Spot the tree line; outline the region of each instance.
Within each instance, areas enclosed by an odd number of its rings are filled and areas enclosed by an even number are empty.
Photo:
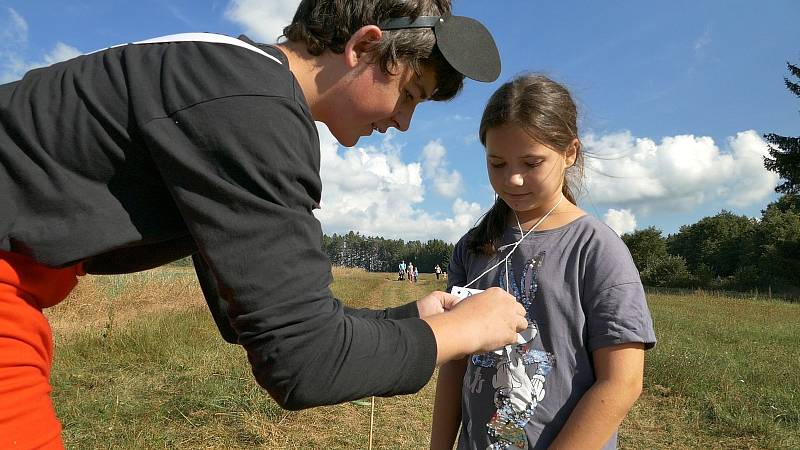
[[[439,239],[433,239],[423,243],[419,240],[405,241],[401,239],[387,239],[380,237],[370,237],[362,235],[358,232],[351,231],[345,234],[324,235],[322,245],[333,265],[362,268],[368,271],[377,272],[397,272],[400,261],[412,262],[422,272],[433,272],[434,266],[438,264],[444,271],[447,266],[455,246]]]
[[[740,290],[758,288],[792,292],[800,288],[800,197],[794,194],[788,194],[766,207],[760,219],[737,215],[725,210],[714,216],[704,218],[694,224],[682,226],[677,233],[664,237],[661,230],[651,227],[623,235],[622,239],[628,247],[645,285],[675,287],[715,287]]]

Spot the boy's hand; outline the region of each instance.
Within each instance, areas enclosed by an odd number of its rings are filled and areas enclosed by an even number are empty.
[[[420,318],[424,318],[450,310],[462,300],[458,296],[439,291],[434,291],[416,302]]]
[[[471,354],[491,351],[517,342],[517,333],[526,329],[528,324],[525,318],[526,312],[523,306],[511,295],[501,288],[493,287],[465,299],[452,311],[452,315],[458,315],[458,319],[464,328],[473,337],[472,348],[468,350],[466,354]]]
[[[437,364],[471,354],[491,351],[517,342],[517,333],[526,329],[528,324],[525,318],[525,309],[513,296],[499,288],[491,288],[479,294],[472,295],[457,304],[448,312],[424,318],[434,332],[438,348]]]

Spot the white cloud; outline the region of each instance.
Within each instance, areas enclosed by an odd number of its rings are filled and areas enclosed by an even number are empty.
[[[173,17],[188,27],[192,29],[197,29],[198,27],[196,23],[189,17],[184,14],[178,6],[168,4],[164,4],[164,6],[169,12]]]
[[[18,79],[20,74],[25,72],[23,70],[24,63],[18,52],[26,44],[28,37],[28,25],[24,18],[11,8],[7,8],[6,13],[0,22],[0,84]]]
[[[24,18],[20,15],[12,8],[8,8],[9,17],[10,23],[8,28],[6,28],[3,34],[3,37],[8,37],[5,35],[10,34],[12,38],[16,35],[20,36],[23,40],[27,40],[28,25]]]
[[[243,26],[247,35],[254,40],[267,43],[275,43],[282,32],[284,27],[290,23],[299,4],[299,0],[231,0],[225,12],[225,17],[230,20]]]
[[[610,208],[604,216],[604,222],[619,235],[635,231],[637,225],[635,216],[629,209],[618,210]]]
[[[464,136],[463,140],[464,144],[469,145],[476,143],[480,143],[480,140],[479,135],[476,131],[475,133],[469,133]]]
[[[463,179],[461,175],[458,171],[454,170],[449,172],[442,171],[433,182],[437,193],[443,197],[448,198],[454,198],[459,196],[464,191],[463,184]]]
[[[18,80],[28,71],[35,68],[49,65],[78,56],[82,53],[75,48],[61,42],[57,42],[52,50],[46,54],[39,60],[29,60],[22,56],[28,41],[28,25],[24,18],[13,9],[7,8],[7,17],[0,21],[0,64],[0,84]]]
[[[735,207],[748,206],[762,201],[770,195],[779,177],[763,168],[762,157],[767,154],[767,145],[755,131],[748,129],[728,139],[726,151],[721,151],[712,138],[681,135],[663,138],[659,144],[648,138],[635,138],[628,131],[599,137],[592,135],[584,137],[585,148],[596,157],[587,158],[585,191],[592,202],[621,206],[642,213],[658,208],[670,210],[687,211],[707,202],[718,202]]]
[[[58,41],[54,48],[44,56],[42,66],[50,65],[76,57],[82,54],[78,49]]]
[[[710,27],[707,27],[703,34],[694,41],[693,48],[696,55],[701,55],[704,49],[712,43],[711,34],[712,32]]]
[[[432,177],[441,166],[446,155],[446,150],[439,140],[428,142],[423,151],[423,158],[425,166],[425,170],[426,176]]]
[[[0,84],[9,82],[21,79],[24,74],[30,70],[51,65],[63,61],[73,58],[82,54],[78,49],[58,41],[52,50],[43,56],[41,60],[27,61],[17,53],[11,52],[0,57]]]
[[[763,157],[768,155],[767,147],[761,136],[752,131],[739,132],[735,137],[728,138],[728,143],[736,163],[731,170],[731,182],[727,184],[722,192],[727,198],[727,203],[736,207],[743,207],[758,203],[768,195],[773,193],[779,179],[778,175],[765,169]]]
[[[482,212],[480,204],[455,198],[450,216],[429,213],[420,208],[426,194],[422,163],[405,163],[400,159],[398,147],[392,142],[393,133],[387,135],[380,147],[366,147],[342,148],[324,125],[318,122],[321,152],[321,175],[323,183],[322,209],[314,211],[327,233],[357,230],[364,234],[409,240],[425,240],[437,238],[453,242],[460,238],[476,221]],[[445,156],[435,143],[430,143],[424,160],[442,165]]]
[[[440,195],[447,198],[457,198],[464,190],[463,179],[460,173],[456,170],[448,171],[446,157],[447,152],[440,140],[435,140],[428,143],[423,150],[423,164],[425,177],[430,180],[433,184],[435,191]]]
[[[709,62],[719,62],[718,57],[714,56],[711,45],[712,43],[712,26],[710,23],[703,33],[692,43],[693,55],[693,59],[687,69],[687,75],[691,77],[695,76],[700,68],[702,66]]]

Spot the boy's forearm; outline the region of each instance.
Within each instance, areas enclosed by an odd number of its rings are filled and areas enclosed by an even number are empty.
[[[466,359],[460,359],[446,363],[440,367],[438,376],[434,408],[430,446],[430,450],[451,450],[455,442],[461,418],[460,398],[464,374],[466,367]]]
[[[551,445],[550,449],[599,449],[609,440],[641,393],[641,383],[618,382],[607,380],[597,382],[586,392],[578,403],[557,437]]]
[[[461,324],[457,317],[451,313],[444,313],[422,318],[430,327],[436,339],[437,353],[436,366],[442,366],[451,361],[461,358],[476,346],[473,342],[475,340],[474,335],[468,332]]]

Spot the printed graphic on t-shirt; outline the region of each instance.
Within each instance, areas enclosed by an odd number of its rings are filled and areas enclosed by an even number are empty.
[[[539,330],[532,314],[532,306],[538,290],[538,273],[544,260],[545,252],[541,253],[525,263],[519,283],[515,280],[513,269],[509,267],[508,276],[510,287],[505,285],[505,269],[501,269],[499,276],[499,285],[513,294],[526,310],[526,317],[529,323],[529,329],[522,333],[526,337],[527,343],[505,347],[501,352],[491,352],[472,356],[471,360],[474,368],[469,384],[471,393],[480,393],[484,386],[482,368],[495,368],[496,372],[491,381],[495,392],[494,396],[495,412],[487,425],[487,432],[492,443],[486,450],[528,449],[528,442],[524,428],[533,416],[537,405],[546,397],[545,381],[555,362],[554,356],[543,349],[534,349],[533,342]]]

